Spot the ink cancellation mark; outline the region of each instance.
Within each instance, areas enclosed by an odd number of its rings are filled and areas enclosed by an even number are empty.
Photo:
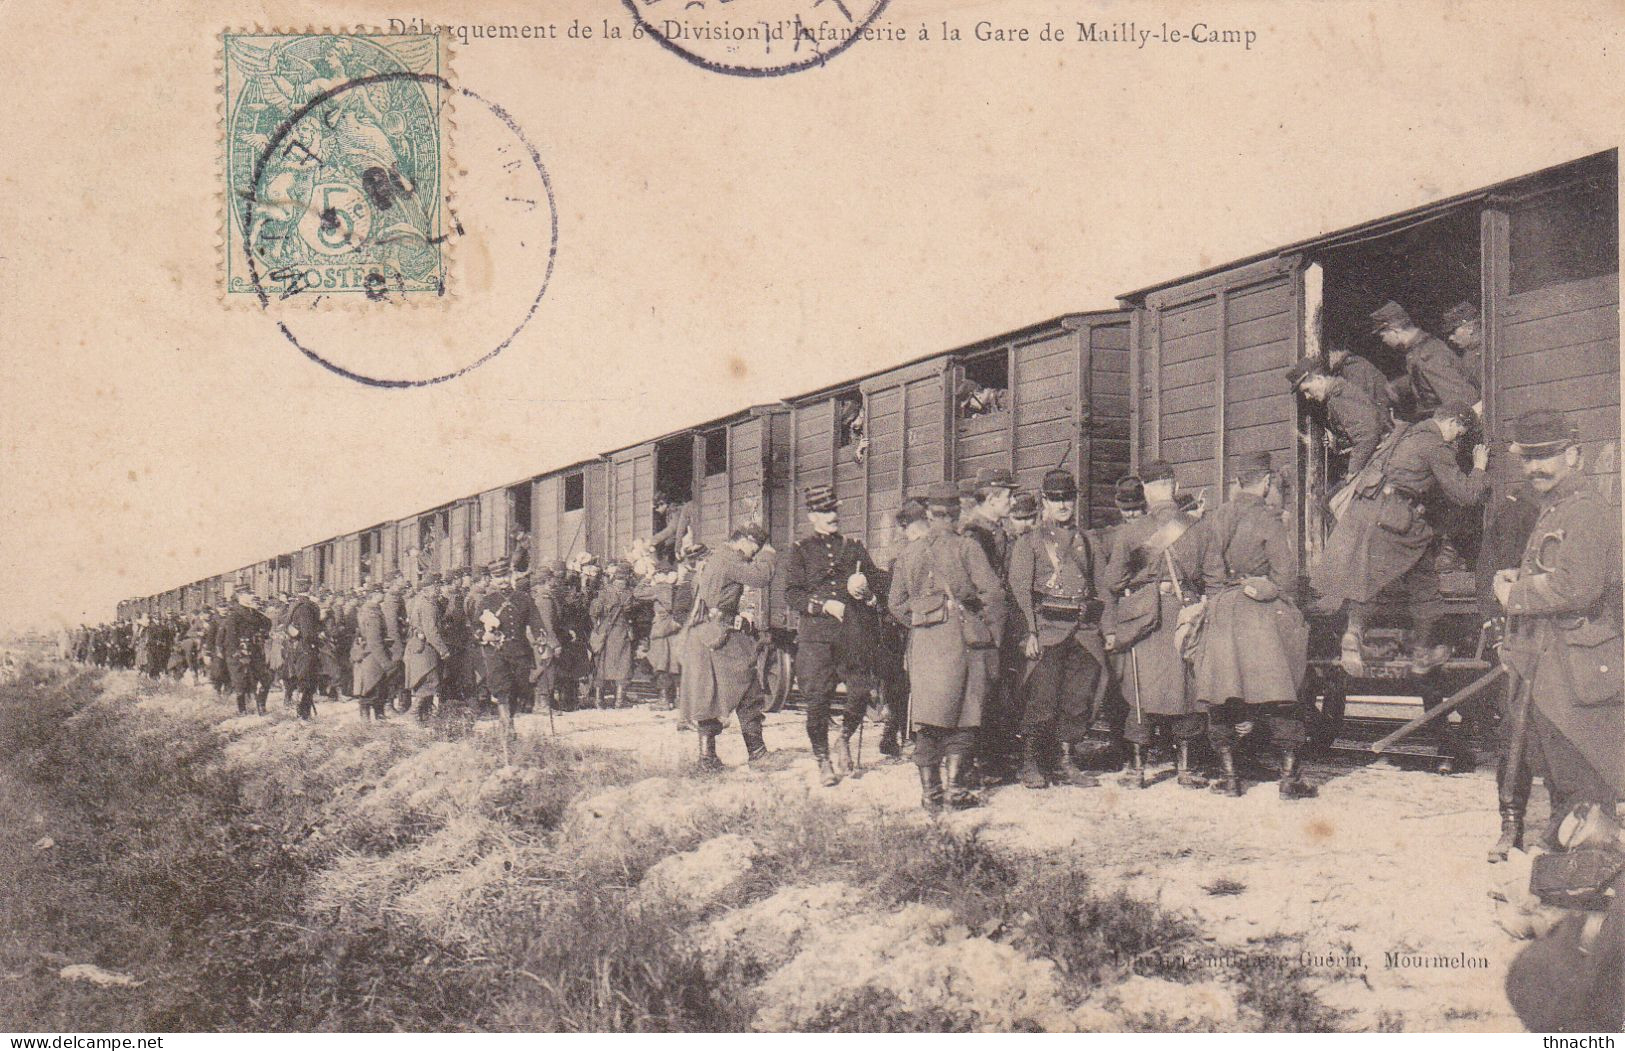
[[[756,77],[780,76],[822,66],[858,41],[884,10],[890,0],[622,0],[635,19],[634,34],[651,36],[662,46],[700,68],[733,76]]]

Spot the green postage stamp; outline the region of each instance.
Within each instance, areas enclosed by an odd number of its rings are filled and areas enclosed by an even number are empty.
[[[443,231],[448,172],[446,51],[441,35],[325,32],[283,33],[257,32],[223,33],[225,229],[224,291],[228,299],[376,302],[441,297],[447,293],[447,251]]]

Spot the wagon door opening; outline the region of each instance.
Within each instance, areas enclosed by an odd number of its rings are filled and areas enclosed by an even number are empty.
[[[956,478],[970,478],[983,468],[1011,468],[1011,433],[1013,421],[1013,401],[1010,385],[1010,350],[1005,346],[995,351],[967,358],[957,364],[952,404],[956,430],[955,451]]]
[[[690,432],[673,436],[658,442],[655,448],[654,479],[654,495],[665,495],[674,506],[693,501],[696,494],[695,479],[695,463],[696,443],[694,434]],[[648,532],[640,527],[635,535],[642,537],[665,528],[667,515],[653,510]],[[700,509],[696,503],[691,508],[691,515],[697,514]],[[726,448],[724,443],[722,453],[725,471]]]
[[[527,481],[507,488],[508,528],[508,539],[507,552],[528,567],[529,547],[533,523],[532,510],[532,486]]]
[[[1314,257],[1320,279],[1306,281],[1311,301],[1306,304],[1310,331],[1306,349],[1324,356],[1340,347],[1366,359],[1391,381],[1405,376],[1405,351],[1388,348],[1372,330],[1371,313],[1390,301],[1401,305],[1420,329],[1444,339],[1440,320],[1455,304],[1481,302],[1482,247],[1478,209],[1467,207],[1411,220],[1393,231],[1366,234],[1323,250]],[[1436,526],[1447,539],[1439,564],[1448,593],[1471,594],[1474,584],[1470,570],[1475,563],[1482,534],[1482,513],[1477,509],[1440,506],[1436,510]],[[1305,439],[1311,508],[1346,480],[1348,454],[1325,429],[1318,409],[1299,399],[1300,433]],[[1425,419],[1430,412],[1405,394],[1395,400],[1395,415],[1404,422]],[[1319,549],[1333,524],[1328,517],[1316,515],[1305,531],[1310,549]],[[1482,390],[1484,366],[1477,352],[1463,356],[1452,347],[1473,381]],[[1474,434],[1458,444],[1459,466],[1470,471],[1472,446],[1483,437]],[[1319,303],[1312,302],[1318,283]]]

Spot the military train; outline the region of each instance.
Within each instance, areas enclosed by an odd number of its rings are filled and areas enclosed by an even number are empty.
[[[1533,407],[1559,407],[1578,425],[1592,471],[1617,500],[1619,417],[1618,152],[1611,150],[1126,293],[1109,309],[1069,314],[663,435],[153,595],[119,603],[119,615],[198,608],[245,582],[264,596],[288,590],[297,575],[340,590],[390,576],[478,567],[525,544],[532,560],[616,557],[663,525],[654,496],[667,491],[689,500],[697,541],[716,546],[742,521],[761,521],[781,551],[793,541],[805,487],[831,484],[840,498],[840,529],[863,540],[884,566],[898,545],[890,520],[905,494],[991,466],[1007,468],[1030,490],[1051,467],[1068,467],[1080,481],[1080,517],[1093,529],[1114,524],[1113,482],[1153,458],[1173,463],[1182,489],[1222,500],[1227,466],[1237,454],[1269,451],[1288,486],[1297,552],[1305,569],[1330,532],[1325,496],[1337,455],[1318,418],[1281,377],[1293,363],[1344,342],[1393,377],[1404,363],[1371,335],[1366,314],[1387,300],[1404,304],[1425,328],[1460,300],[1478,303],[1482,320],[1482,442],[1504,452],[1510,421]],[[1455,656],[1440,672],[1417,682],[1403,661],[1370,661],[1363,678],[1351,681],[1336,663],[1335,626],[1319,624],[1310,687],[1332,733],[1409,716],[1489,666],[1484,616],[1470,570],[1444,575],[1455,618]],[[755,597],[758,619],[772,628],[764,681],[779,701],[789,688],[794,619],[771,587]],[[1517,480],[1517,463],[1502,454],[1491,460],[1495,500]],[[1475,528],[1458,529],[1460,567],[1472,566]]]

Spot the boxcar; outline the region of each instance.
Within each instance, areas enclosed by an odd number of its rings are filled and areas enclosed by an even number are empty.
[[[1518,465],[1506,452],[1511,420],[1537,405],[1563,409],[1582,432],[1590,470],[1601,475],[1604,488],[1617,494],[1619,382],[1617,152],[1610,151],[1124,295],[1120,301],[1133,311],[1134,463],[1160,457],[1173,463],[1183,487],[1221,496],[1235,454],[1268,450],[1294,485],[1295,541],[1303,568],[1322,547],[1332,525],[1322,511],[1331,465],[1319,423],[1287,389],[1282,372],[1300,357],[1319,355],[1334,341],[1346,344],[1392,376],[1404,367],[1369,331],[1368,313],[1390,299],[1401,303],[1421,327],[1437,333],[1441,314],[1463,299],[1481,305],[1484,333],[1481,372],[1484,440],[1492,447],[1493,499],[1519,477]],[[1377,718],[1408,716],[1443,690],[1486,668],[1473,574],[1466,570],[1445,576],[1457,620],[1457,657],[1442,676],[1406,681],[1401,662],[1375,662],[1370,673],[1398,683],[1345,683],[1331,653],[1338,625],[1319,623],[1315,661],[1319,687],[1337,715],[1356,711],[1348,689],[1370,690],[1357,700],[1359,713]],[[1456,536],[1465,567],[1470,567],[1483,524],[1469,516]]]
[[[604,478],[609,468],[602,460],[588,460],[534,478],[529,507],[529,527],[532,562],[568,560],[584,551],[603,555],[603,521],[607,516]]]
[[[798,523],[805,487],[831,483],[841,501],[841,530],[864,540],[881,564],[888,564],[896,546],[891,521],[904,496],[936,481],[972,477],[982,467],[1001,467],[1013,471],[1022,487],[1036,489],[1047,469],[1070,467],[1088,493],[1081,515],[1091,527],[1114,522],[1113,484],[1128,468],[1130,455],[1129,310],[1071,314],[791,399],[791,493]]]

